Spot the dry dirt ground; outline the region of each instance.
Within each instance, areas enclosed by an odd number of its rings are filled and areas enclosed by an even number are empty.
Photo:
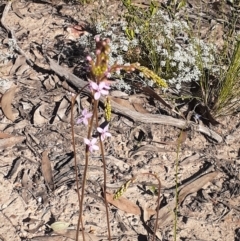
[[[75,232],[78,216],[78,206],[74,170],[70,120],[70,107],[71,95],[76,89],[68,80],[69,75],[65,73],[65,79],[51,69],[47,57],[52,58],[71,73],[84,76],[85,50],[81,49],[81,41],[70,31],[72,26],[89,20],[94,9],[101,12],[102,5],[96,2],[91,6],[84,6],[56,1],[13,1],[12,4],[1,0],[0,7],[1,24],[0,29],[0,89],[2,94],[10,90],[16,94],[7,97],[13,112],[8,119],[1,110],[0,125],[1,134],[0,177],[0,241],[39,240],[73,240],[62,236],[56,236],[48,226],[57,221],[64,221],[70,224],[69,228]],[[240,208],[239,204],[240,182],[239,178],[240,162],[240,126],[239,115],[219,119],[220,124],[212,129],[218,138],[212,139],[198,131],[201,123],[194,123],[184,132],[185,138],[180,147],[178,173],[179,196],[177,234],[177,240],[226,241],[240,240]],[[158,240],[173,240],[173,232],[175,201],[175,172],[177,156],[176,140],[182,130],[171,125],[162,125],[155,122],[129,118],[117,111],[113,115],[110,127],[112,135],[111,142],[106,142],[107,188],[109,193],[113,193],[126,181],[134,175],[141,173],[155,172],[161,181],[161,195],[158,228]],[[131,202],[125,211],[121,210],[126,200],[123,198],[119,207],[109,204],[110,226],[114,240],[149,240],[155,215],[149,218],[150,211],[154,214],[157,198],[152,189],[158,182],[149,176],[139,175],[123,196]],[[106,214],[101,191],[103,180],[102,158],[95,152],[90,159],[84,203],[84,216],[85,232],[89,232],[94,236],[86,240],[107,240]],[[75,127],[77,155],[81,180],[84,164],[84,150],[83,139],[86,135],[86,129],[80,125]],[[54,178],[54,192],[48,188],[44,179],[46,170],[42,166],[43,159],[49,158]],[[146,110],[146,117],[149,113],[155,113],[158,104],[142,94],[126,98],[132,100],[142,99]],[[112,21],[118,21],[117,16],[122,10],[120,5],[110,1],[105,15]],[[89,105],[88,97],[82,96],[81,105]],[[5,136],[3,132],[10,135]]]

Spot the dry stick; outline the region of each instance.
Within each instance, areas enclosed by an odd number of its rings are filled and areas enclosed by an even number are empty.
[[[106,162],[105,158],[103,144],[100,136],[99,134],[100,145],[102,157],[104,173],[104,183],[103,188],[104,196],[106,211],[107,222],[108,230],[108,237],[109,241],[111,241],[111,236],[110,223],[109,218],[108,205],[106,193],[106,181],[107,177],[106,170]],[[96,117],[95,115],[96,121],[96,126],[98,126],[98,123],[97,112],[95,113]]]
[[[77,164],[76,151],[75,137],[74,126],[73,108],[76,101],[76,99],[78,96],[83,90],[85,88],[89,85],[88,84],[84,86],[83,86],[81,90],[80,90],[78,94],[77,93],[73,99],[72,97],[71,106],[71,127],[72,141],[74,156],[75,175],[75,177],[77,188],[78,201],[79,205],[79,209],[81,209],[81,199],[79,191],[79,187],[78,172]],[[79,230],[80,226],[80,221],[82,225],[82,233],[84,233],[83,230],[83,225],[82,216],[78,216],[81,217],[78,219],[76,235],[76,241],[78,241]],[[85,241],[85,237],[82,239]],[[83,235],[84,237],[84,234]]]
[[[173,126],[181,129],[186,128],[186,121],[184,120],[177,119],[170,116],[154,114],[142,114],[136,111],[131,110],[113,101],[111,102],[112,110],[113,112],[122,114],[130,118],[135,121],[138,121],[144,123],[151,123],[167,125]],[[68,69],[59,65],[53,60],[49,58],[48,59],[48,60],[50,64],[50,68],[60,76],[63,77],[70,83],[78,88],[84,87],[83,86],[87,83],[73,74],[71,73],[70,73]],[[212,138],[218,142],[219,143],[223,142],[223,138],[215,132],[209,129],[209,128],[202,125],[199,125],[191,121],[188,121],[188,125],[196,127],[196,131],[198,131]],[[85,93],[88,94],[91,92],[87,90],[86,89]],[[99,99],[102,103],[105,100],[102,98]]]
[[[6,5],[3,12],[2,16],[1,21],[2,26],[9,32],[10,32],[10,30],[6,22],[5,23],[5,19],[11,7],[11,3],[12,4],[10,0]]]
[[[28,58],[26,54],[20,47],[17,43],[17,39],[15,35],[15,32],[12,30],[10,28],[6,22],[5,23],[5,19],[13,3],[10,0],[6,5],[3,12],[2,16],[1,21],[2,26],[6,29],[8,33],[11,33],[11,37],[14,43],[13,46],[14,50],[16,51],[25,57],[28,64],[32,67],[34,66],[34,62],[30,59]]]

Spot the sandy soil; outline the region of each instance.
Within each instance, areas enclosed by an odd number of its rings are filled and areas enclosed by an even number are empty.
[[[12,102],[13,120],[8,119],[1,110],[0,132],[9,133],[8,137],[2,136],[0,140],[1,151],[0,180],[0,241],[41,240],[73,240],[63,236],[56,236],[48,226],[57,221],[63,221],[70,224],[69,228],[75,231],[79,214],[75,181],[70,120],[70,111],[71,93],[75,88],[49,68],[47,56],[77,75],[84,65],[85,53],[78,40],[79,32],[75,33],[71,32],[72,26],[85,24],[103,8],[100,2],[90,6],[84,6],[55,1],[52,4],[44,1],[14,2],[7,12],[7,0],[0,3],[0,17],[2,21],[0,28],[0,89],[2,94],[17,86]],[[179,150],[178,178],[180,203],[178,207],[177,240],[221,241],[240,240],[239,202],[240,182],[240,140],[239,115],[219,119],[220,125],[211,128],[220,138],[219,142],[212,139],[193,128],[189,128]],[[173,126],[133,120],[119,113],[113,113],[110,129],[112,134],[111,141],[106,142],[107,186],[109,193],[113,193],[125,182],[140,173],[155,172],[161,181],[161,201],[158,226],[158,240],[173,240],[175,181],[175,172],[177,156],[177,148],[176,141],[182,130]],[[126,211],[109,204],[110,226],[114,240],[151,240],[151,227],[156,216],[148,217],[148,212],[156,210],[157,197],[150,188],[158,182],[149,176],[139,175],[123,196],[142,212],[135,214],[130,206]],[[95,237],[87,240],[107,240],[106,212],[102,196],[103,168],[101,156],[95,153],[90,158],[83,217],[86,232],[90,232]],[[80,125],[75,127],[77,155],[81,181],[84,165],[84,146],[82,141],[86,134],[86,128]],[[135,97],[129,96],[127,100],[142,100],[138,103],[146,108],[146,113],[154,113],[160,104],[155,100],[153,105],[148,97],[137,93]],[[42,165],[44,155],[49,157],[54,179],[54,192],[47,186]],[[105,16],[116,22],[122,10],[121,4],[110,1]],[[89,106],[89,97],[83,96],[80,103],[84,106]],[[91,34],[90,30],[86,29],[79,34]],[[204,124],[195,122],[195,126]],[[79,114],[75,108],[75,115]]]

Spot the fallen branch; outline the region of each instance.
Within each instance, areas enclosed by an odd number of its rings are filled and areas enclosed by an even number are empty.
[[[182,120],[174,118],[170,116],[154,114],[143,114],[136,111],[131,110],[111,100],[111,106],[113,112],[122,114],[130,118],[136,122],[149,123],[168,125],[176,127],[181,129],[185,129],[190,126],[195,128],[193,129],[204,134],[208,136],[213,139],[219,143],[223,142],[222,141],[222,137],[215,132],[211,130],[207,127],[197,124],[191,121]],[[48,58],[51,70],[52,70],[57,74],[62,77],[64,77],[67,81],[69,83],[77,88],[83,88],[86,84],[86,82],[74,75],[75,74],[70,73],[68,69],[59,65],[52,59]],[[89,90],[85,88],[83,92],[87,94],[91,94]],[[104,103],[104,98],[101,98],[100,101]]]

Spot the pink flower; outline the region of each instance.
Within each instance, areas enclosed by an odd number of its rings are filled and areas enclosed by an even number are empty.
[[[95,91],[94,98],[96,100],[98,100],[99,99],[101,95],[108,95],[109,91],[108,91],[110,88],[110,86],[103,81],[98,85],[98,84],[92,81],[90,81],[90,88]]]
[[[95,36],[95,41],[98,42],[100,41],[100,37],[98,36],[99,35]]]
[[[91,62],[92,60],[91,56],[87,56],[86,59],[87,61]]]
[[[86,138],[84,138],[84,143],[88,146],[89,150],[91,153],[96,150],[99,150],[99,147],[96,145],[94,144],[98,141],[96,140],[98,139],[94,138],[91,140],[90,140]]]
[[[101,138],[102,142],[106,137],[111,137],[112,136],[108,131],[109,125],[105,126],[103,129],[99,127],[98,126],[97,131],[101,134]]]
[[[88,125],[88,119],[92,117],[93,114],[90,112],[89,113],[87,109],[83,109],[82,112],[82,114],[80,118],[78,119],[76,123],[78,124],[83,123],[84,125]]]

